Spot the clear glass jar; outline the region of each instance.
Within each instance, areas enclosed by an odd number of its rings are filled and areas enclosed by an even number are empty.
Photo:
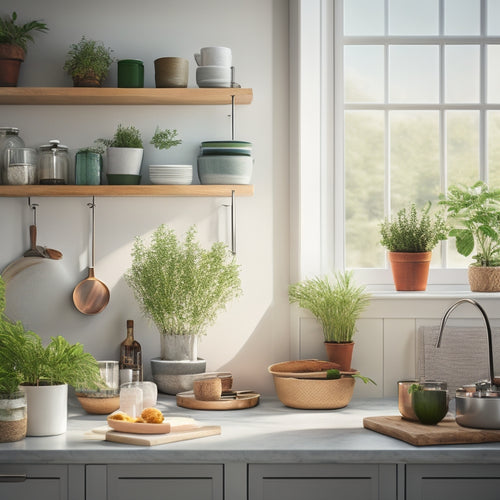
[[[7,148],[5,152],[5,166],[4,170],[6,174],[4,183],[10,185],[27,185],[38,184],[37,153],[35,149],[31,148]]]
[[[22,148],[26,145],[23,140],[19,135],[19,129],[14,127],[0,127],[0,179],[3,184],[7,184],[7,175],[5,171],[5,153],[8,148]]]
[[[49,184],[53,185],[58,184],[68,184],[69,158],[67,146],[62,145],[59,140],[50,140],[49,144],[40,146],[40,152],[38,164],[39,184]]]

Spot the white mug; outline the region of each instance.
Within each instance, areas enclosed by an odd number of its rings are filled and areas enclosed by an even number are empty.
[[[195,53],[194,56],[196,63],[200,66],[205,66],[209,65],[214,66],[225,66],[230,67],[232,64],[232,56],[231,49],[226,47],[205,47],[200,50],[200,53]]]

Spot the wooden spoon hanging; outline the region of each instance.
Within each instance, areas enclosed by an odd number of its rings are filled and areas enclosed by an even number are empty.
[[[87,205],[91,208],[91,265],[88,271],[88,277],[80,282],[75,288],[73,292],[73,301],[76,308],[82,313],[88,315],[93,315],[102,311],[108,304],[110,296],[109,290],[105,284],[94,276],[95,258],[95,200]]]

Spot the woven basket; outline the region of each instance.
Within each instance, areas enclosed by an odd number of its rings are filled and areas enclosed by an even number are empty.
[[[277,395],[281,402],[285,405],[293,408],[306,409],[336,409],[344,407],[350,402],[354,391],[355,379],[349,376],[338,379],[312,379],[285,377],[273,374],[274,382]]]
[[[500,267],[489,267],[469,266],[468,271],[468,277],[471,291],[476,292],[500,292]]]
[[[274,375],[278,375],[282,377],[307,378],[326,378],[326,374],[327,370],[339,368],[339,364],[328,361],[324,361],[315,359],[309,359],[307,360],[298,360],[276,363],[268,367],[269,372]]]

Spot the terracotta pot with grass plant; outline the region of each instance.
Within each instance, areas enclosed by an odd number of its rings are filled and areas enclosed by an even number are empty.
[[[432,251],[440,241],[447,238],[448,227],[444,217],[441,212],[431,213],[431,205],[429,201],[426,206],[420,211],[413,202],[407,207],[400,210],[394,218],[390,219],[386,218],[380,227],[381,244],[388,249],[388,257],[391,267],[394,283],[397,291],[425,291],[427,286],[430,264],[432,256]]]
[[[320,322],[322,326],[326,351],[329,361],[340,364],[340,371],[351,371],[351,362],[354,345],[353,338],[356,331],[356,323],[362,312],[368,306],[370,297],[364,286],[358,286],[354,281],[353,272],[348,271],[334,274],[335,283],[327,276],[308,279],[289,286],[289,303],[296,303],[301,307],[310,311]]]

